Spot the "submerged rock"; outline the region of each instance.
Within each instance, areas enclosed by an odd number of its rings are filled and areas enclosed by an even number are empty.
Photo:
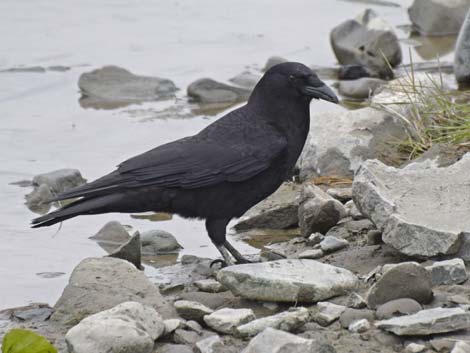
[[[357,277],[348,270],[311,260],[279,260],[274,262],[246,264],[227,267],[219,271],[217,277],[220,282],[235,294],[249,299],[278,302],[315,302],[339,295],[346,294],[355,288],[358,283]]]
[[[447,0],[414,0],[413,4],[408,10],[409,16],[414,28],[421,34],[427,36],[441,36],[453,34],[457,34],[464,22],[465,15],[470,8],[470,0],[455,0],[451,1]]]
[[[430,257],[445,254],[454,254],[460,249],[462,234],[470,232],[470,218],[466,216],[470,213],[470,186],[468,182],[468,171],[470,167],[470,154],[466,154],[460,161],[446,168],[438,168],[426,163],[412,164],[403,169],[388,167],[378,161],[366,161],[356,175],[353,185],[353,198],[361,213],[367,216],[383,232],[382,240],[405,255],[413,256]]]
[[[402,59],[401,49],[397,37],[392,28],[371,9],[367,9],[354,19],[348,20],[339,25],[332,30],[330,35],[330,39],[333,50],[339,63],[343,65],[360,65],[366,67],[380,77],[386,78],[393,77],[389,64],[393,67],[399,64]]]
[[[250,94],[250,90],[243,88],[233,86],[223,83],[218,82],[209,78],[203,78],[197,80],[189,85],[187,89],[187,95],[199,103],[205,103],[209,104],[220,103],[234,103],[246,100]]]
[[[375,324],[378,328],[395,333],[396,335],[403,336],[429,335],[450,332],[470,328],[470,312],[464,310],[460,308],[434,308],[430,309],[422,310],[415,314],[393,318],[388,320],[378,321]]]
[[[315,341],[299,337],[295,335],[271,328],[267,328],[251,340],[246,348],[241,353],[312,353],[318,352],[315,348]]]
[[[143,255],[155,255],[165,253],[173,253],[179,251],[182,247],[171,233],[161,230],[151,230],[142,232],[141,236],[142,250]]]
[[[470,87],[470,10],[469,10],[460,31],[455,49],[454,62],[454,71],[457,82],[462,86],[466,87]],[[470,9],[470,1],[465,2],[469,4]]]
[[[125,69],[115,66],[107,66],[82,74],[79,79],[78,85],[85,100],[81,100],[82,106],[89,106],[95,108],[104,108],[111,107],[114,103],[118,106],[139,102],[151,101],[166,98],[173,97],[177,89],[174,83],[168,79],[153,77],[136,75]]]
[[[147,279],[144,274],[128,262],[120,259],[106,257],[104,258],[87,258],[80,262],[70,276],[69,283],[54,307],[54,311],[50,320],[59,323],[65,327],[69,327],[78,323],[85,317],[110,308],[128,300],[136,301],[156,309],[163,317],[167,318],[175,315],[174,310],[161,296],[156,286]]]
[[[38,187],[44,184],[48,186],[53,194],[58,194],[83,184],[87,181],[81,175],[81,173],[76,169],[60,169],[47,173],[36,175],[33,179],[32,183],[34,187]]]
[[[141,353],[150,353],[153,351],[154,341],[160,337],[164,331],[164,326],[162,318],[155,309],[136,302],[125,302],[105,311],[100,312],[85,318],[80,323],[69,330],[65,336],[69,352],[74,353],[126,352]]]
[[[245,230],[255,228],[284,229],[297,225],[298,221],[298,211],[300,199],[300,194],[301,186],[295,183],[285,182],[273,194],[250,209],[243,215],[234,227],[237,230]]]
[[[255,316],[251,309],[242,309],[222,308],[210,314],[204,316],[204,321],[209,327],[218,332],[228,334],[232,334],[236,333],[237,326],[240,326],[254,320]]]

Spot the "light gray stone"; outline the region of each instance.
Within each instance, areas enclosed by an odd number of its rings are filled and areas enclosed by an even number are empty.
[[[470,186],[467,182],[470,165],[470,153],[467,153],[460,161],[446,168],[437,168],[427,162],[412,164],[403,169],[388,167],[378,161],[366,161],[356,174],[353,185],[353,198],[361,213],[367,216],[383,232],[382,240],[404,254],[411,256],[429,257],[445,254],[453,254],[459,251],[463,234],[470,233],[470,218],[465,216],[470,213]]]
[[[413,4],[408,10],[409,16],[414,28],[421,34],[427,36],[441,36],[458,33],[463,23],[464,23],[465,15],[470,8],[470,1],[466,0],[414,0]]]
[[[422,344],[410,343],[405,348],[404,353],[418,353],[422,352],[426,350],[426,346]]]
[[[300,253],[298,256],[299,259],[316,259],[320,258],[324,256],[324,253],[322,249],[313,249],[309,250],[306,250]]]
[[[318,244],[324,239],[324,235],[320,233],[317,232],[310,235],[307,240],[307,243],[309,246],[313,246]]]
[[[367,9],[354,19],[348,20],[333,28],[330,34],[330,39],[334,52],[339,63],[343,65],[362,65],[378,75],[385,78],[393,76],[388,65],[395,66],[401,62],[402,56],[398,39],[392,28],[371,9]]]
[[[159,348],[155,353],[194,353],[193,349],[189,346],[181,344],[165,344]]]
[[[329,195],[343,203],[350,201],[352,198],[352,188],[350,187],[339,187],[337,188],[330,188],[326,191]]]
[[[78,85],[84,97],[88,102],[84,105],[98,107],[102,104],[129,104],[135,102],[151,101],[169,97],[173,97],[177,89],[174,83],[170,80],[161,78],[136,75],[125,69],[115,66],[107,66],[82,74],[79,79]]]
[[[204,316],[213,313],[213,310],[200,303],[192,301],[184,300],[179,300],[174,303],[174,306],[178,314],[184,319],[189,320],[202,321]]]
[[[238,86],[248,89],[253,89],[261,78],[261,75],[252,73],[253,72],[245,71],[228,80]]]
[[[61,296],[54,307],[54,311],[50,320],[65,327],[70,327],[80,322],[83,318],[101,311],[106,310],[126,301],[135,301],[154,308],[165,318],[174,317],[175,313],[173,309],[163,298],[160,294],[157,287],[146,278],[143,272],[137,270],[135,266],[124,260],[107,257],[102,258],[88,258],[81,261],[73,271],[70,277],[69,282]]]
[[[176,329],[184,327],[185,322],[183,320],[179,319],[169,319],[163,321],[165,330],[164,331],[164,335],[168,335],[174,332]]]
[[[234,103],[246,100],[249,96],[250,90],[243,88],[233,86],[213,80],[209,78],[202,78],[195,81],[188,86],[187,91],[188,96],[200,103],[216,104],[217,103]]]
[[[173,253],[179,251],[182,247],[171,233],[161,230],[149,230],[141,233],[142,253],[145,255],[149,255],[151,256],[159,254],[168,253]]]
[[[232,334],[236,333],[236,328],[253,320],[255,320],[255,315],[251,309],[238,309],[224,308],[213,312],[213,313],[204,316],[204,321],[209,327],[218,332],[228,334]]]
[[[206,338],[197,342],[194,349],[196,353],[215,353],[217,349],[223,347],[223,343],[221,339],[218,335],[214,335]]]
[[[370,324],[368,320],[366,319],[361,319],[351,323],[348,328],[349,331],[353,333],[362,333],[368,331],[370,328]]]
[[[350,201],[349,201],[344,205],[348,216],[356,220],[359,219],[363,219],[364,217],[358,209],[355,204],[353,200],[352,200]]]
[[[130,239],[130,235],[126,229],[122,224],[117,221],[110,221],[103,226],[98,232],[98,233],[88,238],[102,242],[117,244],[122,244],[126,242]]]
[[[298,216],[301,233],[304,237],[306,237],[315,232],[325,233],[331,228],[336,225],[339,220],[345,217],[346,212],[341,202],[333,198],[321,189],[313,184],[305,183],[302,189],[300,205],[298,211]]]
[[[199,280],[194,282],[194,285],[200,290],[204,292],[217,293],[222,292],[227,290],[222,284],[217,281],[213,279],[202,279],[204,280]]]
[[[431,273],[432,285],[440,285],[459,284],[465,282],[467,279],[467,275],[464,261],[458,258],[454,258],[454,259],[436,262],[425,269]]]
[[[370,289],[367,295],[368,306],[375,309],[378,305],[383,304],[392,300],[402,298],[411,298],[421,303],[426,303],[430,301],[432,297],[432,285],[430,273],[423,267],[417,263],[413,262],[406,262],[386,267],[382,275]]]
[[[290,332],[300,327],[308,321],[310,314],[308,309],[301,307],[293,308],[275,315],[269,316],[254,320],[246,324],[238,326],[235,331],[237,336],[247,337],[250,336],[254,336],[263,331],[268,327],[285,331]]]
[[[31,211],[43,214],[48,212],[52,206],[47,201],[52,199],[54,196],[50,188],[47,184],[42,184],[42,185],[35,187],[30,193],[25,195],[26,205]]]
[[[292,183],[283,183],[273,194],[250,209],[243,215],[234,227],[237,230],[246,230],[254,228],[285,229],[297,225],[298,221],[298,210],[300,199],[300,192],[301,188],[298,184]]]
[[[339,238],[333,236],[329,236],[327,235],[324,240],[320,243],[321,250],[328,253],[329,252],[333,252],[344,248],[348,246],[349,242],[345,239]]]
[[[470,353],[470,342],[461,341],[457,341],[452,349],[451,353]]]
[[[69,352],[74,353],[87,353],[91,352],[100,353],[111,352],[134,353],[151,353],[154,345],[154,341],[160,337],[164,331],[164,325],[161,317],[155,309],[148,307],[136,302],[125,302],[108,310],[100,312],[85,318],[80,323],[69,330],[65,337]]]
[[[455,49],[454,60],[454,72],[456,79],[458,83],[464,86],[470,85],[470,18],[470,10],[469,10],[466,17],[464,22],[460,30]],[[469,0],[465,2],[470,4]],[[461,15],[459,13],[459,18]]]
[[[395,299],[388,302],[379,306],[378,307],[376,313],[377,318],[381,320],[391,318],[395,316],[408,315],[413,314],[419,312],[422,308],[421,304],[415,300],[410,298],[401,298],[399,299]]]
[[[403,336],[428,335],[450,332],[470,328],[470,312],[467,312],[460,308],[434,308],[430,309],[422,310],[415,314],[404,316],[396,317],[388,320],[378,321],[375,324],[378,328],[395,333],[396,335]]]
[[[331,297],[346,294],[355,288],[358,283],[357,277],[348,270],[311,260],[278,260],[273,262],[248,264],[226,267],[218,272],[217,279],[235,294],[249,299],[278,302],[315,302],[327,299]]]
[[[267,328],[251,340],[248,345],[241,353],[315,353],[315,341],[299,337],[295,335],[271,328]]]
[[[374,95],[377,90],[382,86],[387,83],[387,81],[375,78],[367,77],[355,80],[339,81],[338,90],[339,93],[344,96],[355,99],[366,99]]]
[[[119,247],[113,252],[108,256],[112,257],[122,259],[127,261],[133,264],[137,269],[143,270],[141,263],[141,246],[140,235],[137,231],[127,242],[123,244]]]
[[[367,303],[365,299],[357,293],[353,292],[348,297],[346,304],[347,307],[352,308],[358,309],[365,308],[367,305]]]
[[[345,328],[347,329],[352,322],[363,319],[367,319],[370,322],[374,321],[375,317],[374,315],[374,311],[366,309],[358,309],[346,308],[342,314],[340,316],[340,321],[341,327]]]
[[[288,61],[288,60],[282,57],[278,56],[273,56],[269,58],[268,59],[263,69],[264,72],[268,70],[274,66]]]
[[[58,194],[83,184],[87,181],[81,175],[81,173],[76,169],[60,169],[52,172],[36,175],[33,179],[33,186],[37,187],[44,184],[48,186],[53,194]]]
[[[333,303],[325,302],[318,302],[317,307],[318,311],[314,315],[312,319],[322,326],[327,326],[329,325],[340,317],[342,313],[346,310],[346,306],[338,305]]]

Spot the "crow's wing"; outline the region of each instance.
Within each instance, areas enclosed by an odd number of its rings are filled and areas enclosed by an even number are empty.
[[[191,189],[209,186],[222,182],[239,182],[249,179],[265,170],[286,151],[287,144],[284,138],[279,136],[265,136],[261,141],[225,143],[190,138],[186,138],[163,145],[142,154],[129,159],[119,165],[117,170],[88,184],[83,185],[61,194],[51,201],[78,197],[112,193],[117,190],[149,186],[176,187],[187,189]]]

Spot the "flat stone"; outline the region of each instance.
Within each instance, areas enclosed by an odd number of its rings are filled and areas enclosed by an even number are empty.
[[[396,316],[400,316],[413,314],[419,312],[422,308],[421,304],[416,301],[416,300],[408,298],[402,298],[393,300],[379,306],[378,307],[376,313],[377,318],[381,320],[385,319],[389,319]]]
[[[467,275],[464,261],[458,258],[454,258],[454,259],[436,262],[430,266],[426,266],[426,270],[428,270],[431,274],[432,283],[434,286],[439,285],[459,284],[465,282],[467,279]]]
[[[254,336],[263,331],[268,327],[284,331],[290,332],[299,328],[309,320],[310,315],[308,309],[301,307],[297,308],[293,308],[275,315],[269,316],[254,320],[246,324],[238,326],[235,331],[237,336],[247,337],[250,336]]]
[[[298,211],[300,199],[300,192],[301,188],[298,184],[292,183],[283,183],[273,194],[250,209],[242,216],[234,227],[237,231],[255,228],[284,229],[294,226],[298,224]]]
[[[392,300],[402,298],[411,298],[421,303],[428,303],[432,297],[432,285],[430,273],[423,267],[417,263],[413,262],[406,262],[390,266],[370,289],[367,295],[368,306],[375,309],[378,305],[383,304]]]
[[[328,234],[320,244],[321,250],[328,253],[329,252],[333,252],[344,248],[348,246],[350,244],[347,240],[339,238],[332,236],[328,236]]]
[[[366,319],[361,319],[351,323],[348,327],[348,330],[353,333],[362,333],[368,331],[370,328],[370,324],[368,320]]]
[[[218,272],[217,279],[235,294],[250,299],[277,302],[315,302],[327,299],[331,297],[346,294],[355,288],[358,283],[357,277],[348,270],[311,260],[279,260],[274,262],[248,264],[226,267]]]
[[[53,194],[58,194],[83,184],[87,181],[81,175],[81,173],[76,169],[60,169],[54,171],[42,174],[36,175],[33,179],[33,186],[37,187],[44,184],[48,186]]]
[[[222,292],[227,290],[221,283],[213,279],[202,279],[204,280],[199,280],[194,282],[194,285],[200,290],[204,292],[215,293],[217,293]]]
[[[157,287],[147,279],[144,273],[128,262],[120,259],[105,257],[103,258],[88,258],[81,261],[73,271],[70,277],[69,282],[61,296],[54,307],[54,311],[50,319],[54,323],[68,327],[75,325],[87,316],[109,309],[121,303],[132,300],[154,308],[165,318],[175,317],[175,311],[160,294]]]
[[[224,308],[213,312],[213,313],[204,316],[204,321],[209,327],[218,332],[229,334],[233,334],[236,333],[236,328],[251,321],[255,319],[255,315],[251,309],[238,309]]]
[[[194,349],[196,353],[214,353],[217,348],[219,348],[223,347],[223,343],[221,339],[218,335],[213,335],[197,342],[195,345]],[[220,347],[215,347],[218,346]]]
[[[155,309],[148,307],[136,302],[125,302],[105,311],[100,312],[85,318],[80,323],[69,330],[65,337],[69,351],[75,353],[104,352],[122,352],[151,353],[154,345],[154,341],[160,337],[164,331],[164,326],[162,318]]]
[[[112,257],[122,259],[127,261],[133,264],[137,269],[143,270],[141,263],[141,246],[140,235],[137,231],[127,242],[123,244],[117,249],[108,256]]]
[[[307,182],[302,189],[300,205],[298,209],[298,216],[301,233],[304,237],[307,237],[314,232],[325,233],[331,228],[337,224],[339,220],[345,217],[346,211],[342,203],[332,197],[315,185],[308,183]]]
[[[318,302],[317,305],[318,312],[313,316],[313,320],[322,326],[327,326],[329,325],[340,317],[342,313],[346,310],[345,306],[335,304],[327,302]]]
[[[174,306],[178,314],[184,319],[189,320],[202,321],[204,316],[213,313],[214,311],[204,305],[197,302],[185,300],[179,300],[174,303]]]
[[[160,254],[173,253],[179,251],[182,247],[171,233],[161,230],[155,230],[143,231],[141,235],[142,251],[143,255],[148,255],[152,256]]]
[[[319,249],[313,249],[311,250],[306,250],[300,253],[298,256],[299,259],[316,259],[320,258],[324,256],[324,254],[323,250]]]
[[[195,343],[202,339],[201,338],[200,334],[196,332],[183,329],[176,329],[173,334],[173,342],[178,344],[189,345],[193,346],[191,345],[197,344]]]
[[[375,324],[378,328],[395,333],[396,335],[403,336],[428,335],[455,331],[470,328],[470,312],[467,312],[460,308],[434,308],[430,309],[422,310],[415,314],[393,318],[388,320],[378,321]]]
[[[190,84],[187,88],[187,95],[197,102],[209,104],[220,103],[234,103],[246,100],[249,96],[251,91],[247,89],[234,86],[219,82],[209,78],[201,78]]]
[[[467,153],[460,161],[446,168],[438,168],[426,163],[415,163],[401,169],[386,166],[378,161],[366,161],[355,176],[353,187],[353,198],[361,213],[367,216],[383,233],[382,237],[383,241],[402,253],[410,256],[431,257],[439,255],[455,254],[461,246],[461,239],[464,233],[470,233],[470,218],[466,216],[470,211],[470,186],[467,182],[470,165],[470,153]]]
[[[265,330],[253,338],[242,352],[243,353],[312,353],[317,351],[314,349],[316,344],[315,341],[309,339],[305,339],[292,334],[271,328],[266,328]]]

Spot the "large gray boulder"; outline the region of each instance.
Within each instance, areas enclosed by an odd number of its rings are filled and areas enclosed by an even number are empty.
[[[392,77],[393,75],[389,67],[389,63],[392,67],[399,64],[402,59],[401,49],[397,37],[392,28],[371,9],[367,9],[354,19],[348,20],[335,27],[331,32],[330,39],[333,50],[339,63],[343,65],[361,65],[368,68],[378,76],[383,77]]]
[[[414,0],[413,4],[408,10],[409,16],[415,30],[417,30],[420,34],[428,36],[443,36],[458,33],[465,19],[465,15],[470,8],[470,0]]]
[[[103,258],[88,258],[79,263],[71,275],[68,284],[54,307],[54,311],[50,320],[67,327],[75,325],[85,317],[113,307],[127,301],[134,301],[144,304],[153,308],[165,318],[175,316],[174,310],[161,296],[157,287],[148,280],[143,273],[130,263],[124,260],[108,257]]]
[[[301,186],[295,183],[285,182],[273,194],[250,209],[243,215],[234,227],[237,230],[246,230],[254,228],[285,229],[297,225],[298,221],[298,212],[300,197]]]
[[[244,101],[249,97],[251,90],[245,88],[237,87],[222,83],[209,78],[202,78],[195,81],[188,86],[187,91],[188,96],[198,103],[216,104],[219,103],[234,103]]]
[[[351,272],[345,269],[326,264],[313,260],[280,260],[264,263],[245,264],[226,267],[218,272],[217,278],[223,285],[231,290],[234,294],[249,299],[279,302],[316,302],[340,295],[346,294],[353,290],[358,283],[357,277]]]
[[[461,85],[466,87],[470,86],[470,10],[469,10],[466,17],[464,22],[460,30],[455,49],[454,62],[454,72],[457,82]]]
[[[389,167],[376,160],[366,161],[356,174],[353,185],[353,199],[362,214],[372,220],[379,230],[383,231],[382,240],[404,254],[411,256],[428,257],[453,254],[459,251],[462,241],[462,237],[470,232],[470,185],[468,181],[468,171],[470,167],[470,156],[468,152],[460,161],[446,168],[437,168],[431,162],[415,163],[401,169]]]
[[[379,159],[385,161],[393,161],[401,156],[400,152],[389,142],[405,139],[407,135],[404,123],[397,117],[380,110],[370,107],[351,111],[337,111],[312,114],[311,118],[310,133],[298,162],[300,177],[304,179],[315,176],[330,176],[351,177],[363,161],[369,159]]]
[[[125,302],[107,310],[103,311],[87,317],[67,332],[65,339],[70,353],[88,353],[92,352],[97,353],[117,352],[122,353],[152,353],[155,341],[164,333],[164,325],[161,316],[152,308],[136,302]]]

